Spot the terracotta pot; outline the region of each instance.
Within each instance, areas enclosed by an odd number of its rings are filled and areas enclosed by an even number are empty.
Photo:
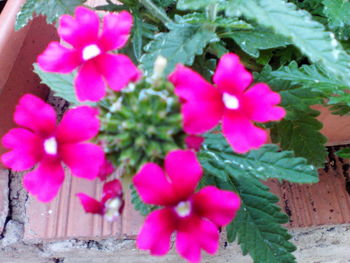
[[[55,28],[51,25],[47,25],[43,17],[39,17],[30,22],[27,26],[16,32],[14,31],[14,27],[16,16],[25,0],[8,0],[0,15],[0,107],[0,137],[10,129],[15,126],[12,119],[15,106],[22,95],[26,93],[32,93],[44,98],[48,95],[48,88],[40,84],[40,79],[34,74],[32,65],[36,60],[37,55],[44,50],[48,43],[53,40],[57,40],[58,38]],[[4,150],[0,145],[0,155]]]

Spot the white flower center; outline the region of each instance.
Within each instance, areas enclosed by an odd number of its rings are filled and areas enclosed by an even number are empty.
[[[119,198],[118,197],[113,199],[108,200],[105,204],[106,211],[104,216],[106,220],[111,222],[115,220],[116,218],[120,216],[120,210],[123,204],[123,201]]]
[[[227,93],[224,93],[222,98],[224,103],[226,107],[226,108],[234,110],[239,108],[240,104],[239,105],[239,101],[236,96],[231,95]]]
[[[185,217],[189,215],[191,212],[191,203],[188,201],[184,201],[179,203],[178,204],[175,208],[176,213],[181,217]]]
[[[82,52],[82,56],[85,61],[93,58],[101,54],[101,50],[99,48],[96,44],[92,44],[85,47]]]
[[[45,140],[44,143],[44,149],[47,154],[56,155],[57,153],[57,142],[55,138],[54,137],[50,137],[50,138]]]

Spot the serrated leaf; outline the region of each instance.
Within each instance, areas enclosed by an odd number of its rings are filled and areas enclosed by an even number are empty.
[[[318,175],[316,170],[312,165],[308,165],[304,158],[296,158],[292,152],[288,151],[282,151],[281,153],[276,145],[266,145],[257,150],[253,150],[243,155],[234,153],[231,148],[227,143],[225,138],[220,134],[208,134],[203,145],[203,150],[198,153],[198,156],[201,163],[205,170],[211,171],[213,175],[218,175],[221,179],[225,178],[227,173],[245,177],[254,177],[265,180],[269,178],[275,178],[292,182],[303,183],[313,183],[318,181]]]
[[[317,167],[323,167],[326,159],[327,153],[326,149],[324,145],[327,141],[326,137],[321,134],[320,131],[323,126],[321,122],[316,119],[320,112],[311,109],[308,111],[298,112],[294,112],[285,119],[273,125],[271,132],[271,137],[274,143],[280,143],[281,148],[285,150],[293,150],[296,156],[304,157],[312,164]]]
[[[41,83],[45,84],[50,87],[50,89],[54,91],[56,96],[60,97],[64,99],[70,103],[74,105],[78,105],[80,104],[77,99],[75,94],[75,90],[73,85],[74,81],[75,75],[74,73],[68,74],[63,74],[51,73],[43,71],[40,68],[37,64],[33,64],[34,68],[34,72],[41,78]]]
[[[139,196],[133,184],[130,185],[131,193],[131,202],[134,206],[135,210],[139,211],[141,215],[146,216],[157,208],[157,206],[148,205],[143,202],[142,201]]]
[[[170,24],[169,27],[170,31],[166,33],[161,33],[155,36],[155,39],[148,44],[145,48],[146,53],[141,58],[141,62],[145,71],[149,75],[152,73],[155,61],[158,56],[161,55],[167,59],[167,66],[164,73],[169,74],[174,68],[177,63],[180,63],[188,65],[192,65],[193,62],[196,55],[202,54],[204,49],[208,43],[217,39],[216,34],[212,31],[205,27],[200,25],[176,24]]]
[[[255,20],[262,25],[273,28],[276,32],[290,39],[294,45],[298,47],[305,55],[309,57],[312,62],[321,62],[325,69],[340,77],[348,83],[350,82],[350,57],[343,49],[332,33],[326,32],[324,26],[320,23],[313,20],[311,15],[307,11],[299,9],[292,3],[289,3],[284,0],[232,0],[227,11],[227,15],[235,15],[238,10],[242,12],[247,18]]]
[[[346,159],[350,158],[350,148],[344,148],[336,152],[336,155],[342,158],[346,158]]]
[[[314,89],[312,90],[325,91],[331,94],[339,90],[346,89],[347,85],[343,81],[339,79],[335,76],[324,70],[324,68],[314,64],[310,65],[304,65],[298,68],[298,64],[293,60],[289,65],[282,67],[275,71],[271,72],[271,76],[281,79],[291,81],[292,85],[301,85],[307,87]]]
[[[350,3],[346,0],[325,0],[323,1],[324,7],[323,12],[327,17],[329,21],[329,26],[332,28],[344,27],[346,25],[350,25],[350,21],[349,17],[350,11]]]
[[[255,263],[265,262],[272,263],[289,263],[296,262],[294,257],[291,253],[297,249],[290,241],[291,235],[280,225],[288,222],[288,218],[285,214],[281,213],[280,209],[275,203],[279,200],[276,196],[269,192],[269,189],[256,178],[251,177],[237,176],[230,174],[229,180],[224,184],[239,194],[241,201],[241,207],[233,221],[227,226],[227,233],[228,241],[232,242],[237,239],[238,243],[241,247],[243,255],[250,254]]]
[[[239,31],[233,32],[229,34],[225,34],[225,37],[231,38],[239,45],[242,50],[251,56],[256,58],[260,56],[259,50],[263,50],[267,49],[280,47],[284,47],[292,43],[289,40],[283,36],[279,35],[275,33],[272,30],[259,27],[252,30]]]
[[[178,0],[177,5],[177,9],[182,10],[196,10],[200,9],[205,8],[209,5],[215,3],[222,2],[222,0]]]
[[[15,25],[15,29],[18,30],[25,26],[32,18],[34,13],[37,15],[42,15],[46,16],[46,20],[48,23],[52,23],[56,21],[62,14],[71,14],[77,6],[81,5],[87,0],[58,0],[60,1],[54,0],[27,0],[23,6],[22,6],[21,10],[17,15],[16,23]]]
[[[322,103],[325,93],[316,91],[308,87],[304,87],[303,85],[298,82],[298,84],[294,85],[294,76],[291,74],[285,77],[286,81],[281,77],[275,77],[273,73],[277,71],[272,71],[271,67],[267,64],[260,73],[254,73],[254,77],[255,81],[260,82],[264,82],[268,84],[272,89],[280,94],[282,98],[281,106],[283,106],[289,113],[295,111],[309,111],[309,106]]]

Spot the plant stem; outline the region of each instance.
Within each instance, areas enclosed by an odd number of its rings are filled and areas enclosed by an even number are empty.
[[[139,0],[140,3],[144,6],[157,18],[162,21],[164,25],[171,23],[174,23],[166,14],[163,10],[157,7],[152,1],[153,0]]]

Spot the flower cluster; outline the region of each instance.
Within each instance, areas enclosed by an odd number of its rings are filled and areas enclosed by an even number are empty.
[[[252,84],[252,76],[241,63],[237,55],[230,52],[221,58],[213,78],[214,85],[207,82],[197,73],[179,64],[162,87],[173,84],[175,95],[179,98],[183,120],[183,129],[188,135],[185,140],[188,150],[169,150],[177,147],[176,141],[180,128],[179,107],[169,107],[169,97],[163,98],[163,94],[152,89],[149,95],[140,90],[151,83],[145,81],[127,95],[117,97],[114,93],[97,106],[112,105],[101,129],[98,113],[102,111],[90,106],[79,106],[68,110],[58,125],[54,109],[42,100],[30,94],[24,95],[17,106],[14,115],[15,123],[21,127],[10,130],[2,139],[2,144],[10,150],[1,157],[3,163],[12,170],[23,171],[36,167],[26,174],[23,181],[24,187],[41,201],[46,202],[52,200],[57,194],[65,178],[62,164],[68,166],[74,176],[92,180],[98,177],[104,182],[102,197],[98,201],[84,193],[76,194],[86,212],[101,215],[111,222],[122,213],[124,205],[122,185],[118,179],[106,181],[115,168],[105,155],[104,150],[111,155],[118,153],[115,159],[128,158],[130,165],[144,164],[133,178],[134,185],[144,203],[163,207],[148,214],[137,240],[137,247],[150,251],[154,255],[164,255],[169,251],[171,234],[176,233],[176,248],[179,254],[190,262],[200,262],[201,249],[212,255],[218,250],[219,228],[228,224],[233,220],[240,207],[240,197],[235,193],[208,185],[196,192],[196,188],[203,175],[203,170],[196,156],[204,140],[200,135],[222,123],[222,132],[235,152],[242,153],[258,148],[267,141],[267,132],[254,124],[281,120],[285,115],[285,110],[278,106],[281,98],[264,83]],[[77,69],[78,73],[74,82],[77,98],[81,101],[100,101],[106,96],[106,86],[117,92],[132,82],[140,81],[141,73],[128,56],[112,53],[126,44],[132,27],[132,15],[126,11],[115,14],[109,13],[104,16],[101,29],[98,15],[88,8],[78,7],[75,11],[75,16],[64,15],[60,18],[58,32],[62,40],[72,47],[67,47],[58,42],[52,42],[38,58],[38,64],[45,71],[65,74]],[[96,136],[110,145],[104,148],[88,141]],[[115,105],[122,107],[128,106],[132,109],[119,110]],[[164,170],[159,165],[159,159],[164,161]],[[181,132],[181,142],[185,135]],[[101,136],[109,136],[104,141]],[[131,148],[138,149],[136,153]]]

